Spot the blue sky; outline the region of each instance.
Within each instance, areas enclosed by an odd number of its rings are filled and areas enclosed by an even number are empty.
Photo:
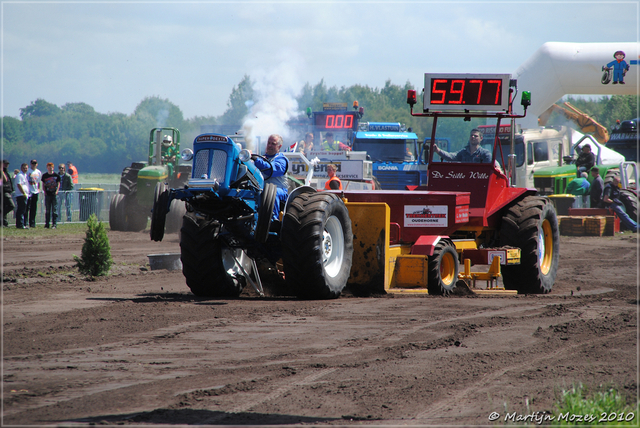
[[[288,1],[272,2],[235,0],[226,2],[151,2],[2,1],[2,116],[19,117],[19,110],[40,97],[59,106],[69,102],[85,102],[101,113],[117,112],[130,114],[145,96],[158,96],[168,99],[182,109],[185,117],[219,115],[224,112],[230,92],[245,74],[272,82],[281,79],[282,90],[295,94],[307,82],[316,85],[322,78],[328,86],[349,86],[355,84],[382,87],[387,79],[400,86],[409,81],[420,90],[424,72],[513,73],[546,42],[633,42],[638,40],[638,1],[559,2],[457,1]]]

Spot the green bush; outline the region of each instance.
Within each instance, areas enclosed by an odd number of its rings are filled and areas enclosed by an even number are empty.
[[[616,426],[638,426],[638,407],[634,408],[627,403],[623,396],[613,388],[588,394],[581,385],[562,392],[561,402],[554,413],[554,424],[561,425],[593,425]]]
[[[74,260],[78,263],[76,265],[81,273],[92,277],[97,276],[102,276],[107,274],[113,262],[110,252],[110,245],[105,227],[97,218],[95,214],[91,214],[87,222],[87,228],[85,240],[82,249],[81,257],[74,255]]]

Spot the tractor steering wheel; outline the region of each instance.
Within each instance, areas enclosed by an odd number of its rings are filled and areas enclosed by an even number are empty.
[[[265,180],[269,179],[273,175],[274,169],[273,171],[273,166],[269,160],[265,157],[261,155],[255,154],[251,154],[251,159],[260,158],[269,164],[269,168],[262,170],[260,170],[263,175]],[[265,176],[265,171],[269,171],[269,172],[268,176]]]

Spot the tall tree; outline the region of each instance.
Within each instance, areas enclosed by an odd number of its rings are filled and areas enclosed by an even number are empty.
[[[252,82],[249,76],[246,74],[238,85],[233,87],[227,103],[227,109],[219,119],[218,121],[220,124],[231,125],[241,124],[243,118],[249,113],[249,107],[254,101],[254,91],[252,87]]]
[[[62,110],[56,105],[48,102],[43,99],[38,98],[37,100],[33,102],[28,106],[24,108],[20,108],[20,115],[23,120],[34,117],[40,117],[53,116],[59,114]]]
[[[151,97],[147,97],[140,102],[134,111],[134,115],[147,122],[153,123],[152,127],[175,127],[180,128],[184,122],[183,114],[179,107],[172,103],[167,99],[162,99],[156,96]]]

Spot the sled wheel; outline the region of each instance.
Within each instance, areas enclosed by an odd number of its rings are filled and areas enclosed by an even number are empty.
[[[528,196],[518,203],[510,207],[503,218],[500,233],[500,245],[521,248],[521,259],[519,265],[508,265],[502,266],[502,271],[505,288],[518,291],[520,293],[550,293],[556,278],[559,258],[559,239],[558,222],[555,210],[547,198],[535,196]]]
[[[167,212],[168,196],[168,192],[164,183],[161,182],[156,184],[154,191],[154,199],[151,219],[150,236],[152,241],[162,241],[164,234]]]
[[[350,274],[353,252],[353,236],[348,211],[342,200],[334,194],[323,192],[319,193],[301,193],[288,202],[282,226],[281,238],[283,246],[283,262],[286,282],[299,298],[318,299],[337,298],[345,287]]]
[[[111,230],[116,231],[121,231],[125,230],[122,223],[122,210],[124,195],[120,194],[117,194],[112,197],[110,204],[109,215],[109,225]]]
[[[243,252],[238,249],[234,250],[225,245],[216,235],[218,225],[211,221],[198,220],[194,213],[187,212],[183,218],[180,243],[183,272],[188,286],[196,296],[207,297],[238,297],[246,283],[246,279],[243,275],[231,256],[234,256],[242,261],[247,272],[249,258],[242,259]]]
[[[262,243],[266,242],[269,234],[269,229],[272,219],[276,196],[277,186],[271,183],[266,183],[263,191],[261,195],[260,206],[258,210],[258,218],[255,231],[255,237],[258,242]]]
[[[440,295],[447,295],[454,289],[458,279],[459,267],[458,255],[455,248],[451,242],[447,241],[440,241],[434,250],[434,254],[428,258],[428,290],[429,294]]]
[[[178,233],[182,224],[182,219],[186,212],[186,206],[185,202],[179,199],[173,199],[170,204],[170,209],[166,216],[165,233]]]

